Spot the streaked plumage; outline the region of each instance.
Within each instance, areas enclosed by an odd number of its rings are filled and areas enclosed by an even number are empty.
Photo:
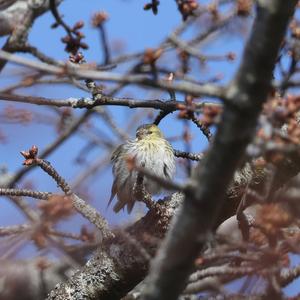
[[[116,194],[118,200],[113,209],[116,213],[126,206],[129,214],[132,211],[135,201],[133,194],[133,189],[137,179],[137,173],[135,170],[129,171],[128,168],[127,158],[131,157],[135,158],[135,163],[139,166],[141,166],[164,178],[170,179],[174,176],[175,170],[175,161],[172,147],[164,137],[159,128],[155,125],[151,124],[147,124],[137,128],[135,140],[130,140],[121,145],[113,152],[112,157],[114,181],[112,187],[111,196],[108,205],[111,203]],[[145,177],[143,183],[145,188],[151,195],[159,193],[161,189],[159,185]]]

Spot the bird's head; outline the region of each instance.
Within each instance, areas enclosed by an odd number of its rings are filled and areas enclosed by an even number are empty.
[[[162,138],[163,136],[163,135],[160,129],[154,124],[146,124],[138,127],[136,131],[136,135],[137,139],[150,138]]]

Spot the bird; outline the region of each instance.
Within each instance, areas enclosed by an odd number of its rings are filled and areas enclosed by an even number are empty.
[[[126,207],[128,214],[130,214],[136,201],[134,194],[134,189],[138,176],[138,172],[134,169],[128,169],[128,159],[133,158],[136,166],[144,168],[158,176],[165,179],[172,179],[175,173],[175,158],[173,149],[169,142],[164,137],[162,132],[156,124],[145,124],[138,127],[136,131],[136,138],[133,140],[129,140],[118,146],[112,154],[111,159],[113,165],[112,170],[114,179],[111,191],[111,196],[107,206],[110,205],[115,196],[117,196],[117,202],[113,208],[114,212],[117,213]],[[145,191],[152,195],[158,194],[161,190],[161,186],[157,183],[145,176],[142,182]]]

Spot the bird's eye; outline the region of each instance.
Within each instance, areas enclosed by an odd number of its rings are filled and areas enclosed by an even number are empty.
[[[153,132],[154,131],[149,131],[149,134],[152,134]]]

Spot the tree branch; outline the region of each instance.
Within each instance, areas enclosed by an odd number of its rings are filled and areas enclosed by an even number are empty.
[[[179,110],[178,106],[187,105],[184,101],[167,100],[159,99],[145,99],[141,100],[132,98],[121,98],[109,96],[104,94],[96,96],[96,100],[89,98],[84,98],[54,99],[44,98],[46,97],[26,96],[20,95],[0,92],[0,100],[38,105],[52,106],[57,107],[87,108],[91,109],[91,108],[99,106],[105,106],[109,105],[114,106],[122,106],[132,108],[150,108],[170,112],[174,111]],[[209,106],[221,106],[221,104],[212,102],[195,102],[195,111],[201,111],[204,107]]]
[[[150,87],[177,91],[187,93],[198,97],[199,95],[211,97],[224,98],[224,88],[213,84],[204,84],[202,85],[183,80],[177,83],[164,80],[154,80],[146,75],[126,75],[110,72],[100,72],[96,70],[90,70],[85,67],[67,63],[64,67],[54,66],[43,62],[35,61],[6,52],[7,51],[0,50],[0,59],[6,60],[41,71],[51,74],[62,76],[63,75],[73,76],[77,78],[119,82],[125,84],[139,84]]]
[[[13,189],[1,188],[0,186],[0,196],[4,195],[5,196],[18,196],[16,197],[24,196],[39,199],[48,200],[48,199],[52,194],[53,193],[47,192],[43,192],[30,190],[24,189]]]

